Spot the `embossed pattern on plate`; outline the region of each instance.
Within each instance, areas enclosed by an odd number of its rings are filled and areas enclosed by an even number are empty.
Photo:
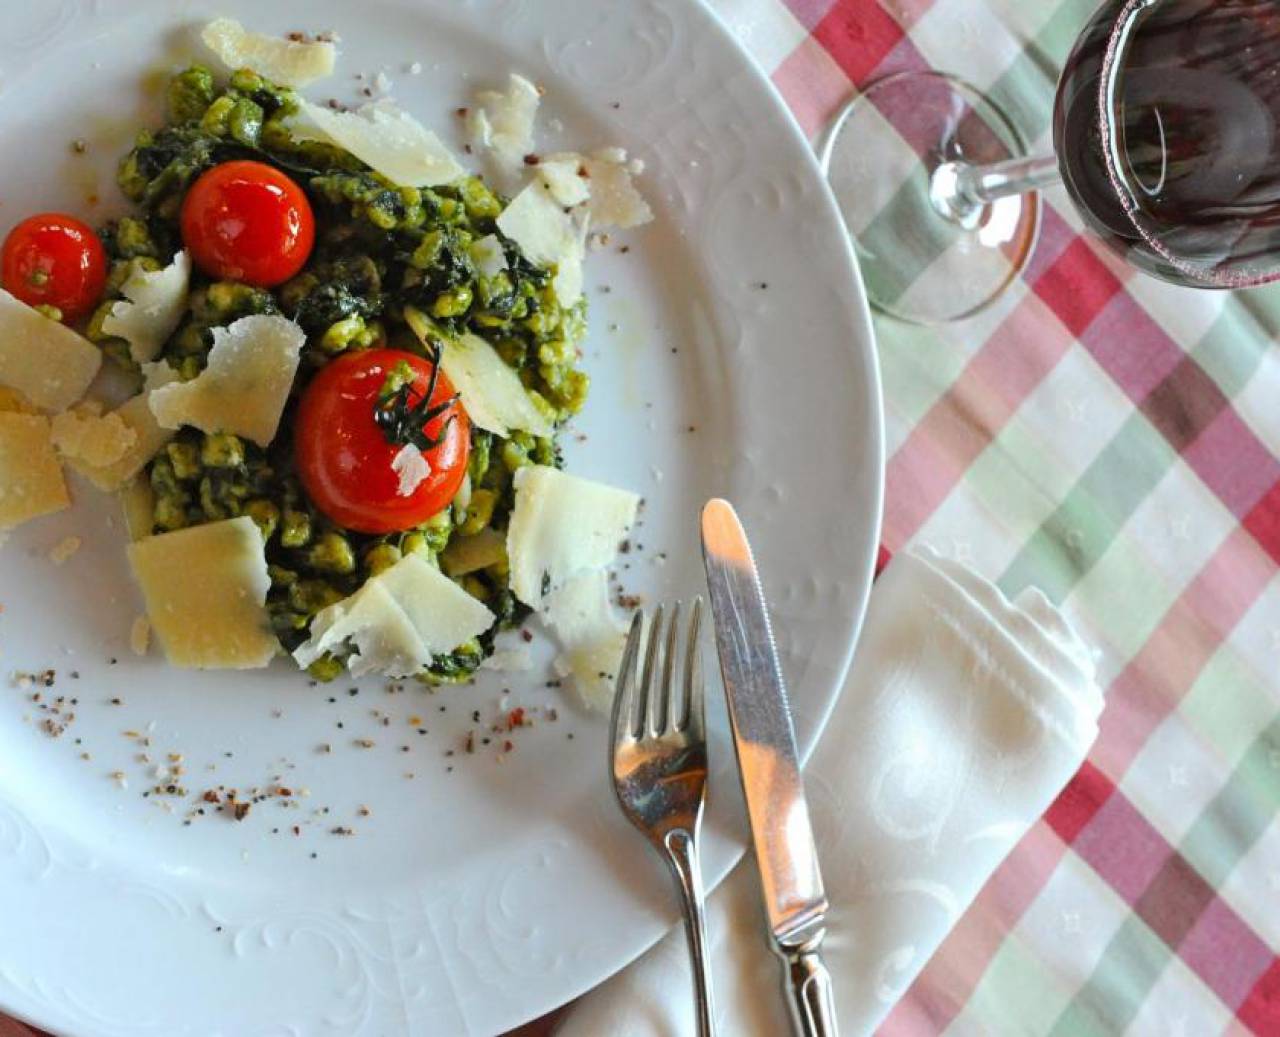
[[[86,487],[75,485],[76,508],[17,531],[0,555],[0,1008],[60,1032],[107,1037],[200,1034],[495,1034],[578,994],[633,958],[677,920],[663,880],[618,817],[602,774],[604,728],[533,674],[488,675],[475,687],[390,696],[375,682],[334,703],[283,665],[248,675],[173,674],[156,655],[137,660],[127,650],[129,622],[140,607],[123,558],[121,523]],[[29,210],[64,207],[100,218],[119,208],[110,175],[136,127],[157,120],[156,75],[201,53],[193,28],[220,12],[267,31],[336,29],[342,37],[339,75],[307,93],[356,100],[354,72],[386,70],[399,100],[458,145],[454,108],[514,67],[548,86],[545,120],[564,123],[542,146],[622,144],[641,159],[657,221],[589,259],[591,398],[566,451],[572,470],[639,489],[649,503],[623,583],[650,598],[688,597],[699,588],[696,514],[710,495],[732,498],[750,529],[770,596],[802,752],[811,748],[846,670],[869,587],[881,503],[881,418],[870,323],[839,218],[801,135],[768,84],[705,9],[689,0],[377,0],[359,8],[332,0],[265,5],[227,0],[208,6],[154,0],[62,0],[44,5],[3,3],[8,32],[0,40],[0,132],[23,145],[0,155],[5,194],[0,233]],[[195,788],[204,780],[249,786],[282,771],[333,812],[286,839],[295,816],[263,807],[240,824],[210,818],[189,827],[107,776],[118,767],[137,775],[136,747],[119,732],[152,723],[155,749],[184,752]],[[703,858],[712,885],[740,854],[726,720],[712,696],[712,795]],[[61,740],[39,735],[9,670],[77,669],[78,721]],[[561,719],[522,733],[515,753],[447,759],[480,708],[487,716],[503,703],[558,707]],[[370,728],[369,708],[383,709],[397,732],[420,712],[430,733],[411,742]],[[48,548],[74,533],[85,546],[61,569],[47,561]],[[368,727],[380,744],[365,753],[349,744]],[[355,838],[328,836],[328,825],[351,822]],[[89,154],[72,157],[67,142],[85,137]]]

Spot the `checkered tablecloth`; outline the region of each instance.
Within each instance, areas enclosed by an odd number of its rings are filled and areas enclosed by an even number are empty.
[[[1063,191],[1047,191],[1043,230],[1029,268],[1003,300],[980,317],[937,331],[876,320],[889,431],[884,542],[891,551],[921,541],[995,578],[1010,595],[1034,583],[1063,605],[1097,646],[1107,702],[1098,743],[1082,771],[991,880],[884,1026],[887,1034],[1280,1034],[1280,543],[1280,288],[1233,294],[1172,288],[1129,269],[1086,235]],[[891,72],[932,68],[958,73],[997,98],[1039,150],[1048,151],[1055,77],[1096,0],[711,0],[770,76],[808,133],[817,138],[839,106],[862,85]]]
[[[1009,594],[1035,583],[1066,607],[1097,645],[1108,702],[1098,743],[1082,771],[996,874],[885,1024],[885,1034],[1143,1034],[1280,1033],[1280,550],[1280,354],[1272,344],[1280,325],[1280,288],[1233,295],[1172,288],[1129,270],[1088,237],[1062,192],[1049,191],[1040,241],[1030,267],[1003,300],[979,317],[939,331],[877,321],[888,425],[887,548],[921,541],[998,579]],[[1031,140],[1046,149],[1056,73],[1096,0],[710,0],[770,75],[805,129],[814,137],[858,86],[890,72],[931,67],[958,73],[996,96]]]

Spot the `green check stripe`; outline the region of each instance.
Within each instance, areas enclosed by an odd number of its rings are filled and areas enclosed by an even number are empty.
[[[1007,595],[1015,596],[1028,586],[1038,585],[1052,600],[1060,603],[1109,548],[1125,522],[1162,479],[1176,457],[1175,452],[1142,414],[1135,411],[1085,472],[1062,503],[1027,542],[998,582]]]
[[[992,98],[1029,140],[1037,140],[1050,126],[1059,72],[1082,27],[1097,6],[1097,0],[1065,0],[1014,62],[992,86],[989,92]]]
[[[998,582],[1011,596],[1031,585],[1039,585],[1053,600],[1061,602],[1109,549],[1124,524],[1165,476],[1177,454],[1142,413],[1135,411],[1106,446],[1055,511],[1030,538]],[[1267,354],[1259,328],[1261,312],[1235,296],[1225,303],[1222,313],[1191,352],[1229,398],[1238,393],[1253,376]]]
[[[1215,889],[1222,885],[1239,862],[1273,822],[1280,807],[1280,713],[1250,745],[1223,788],[1205,809],[1184,838],[1180,852]],[[1235,694],[1268,695],[1266,687],[1236,687]]]
[[[1219,793],[1203,811],[1178,848],[1178,852],[1215,890],[1220,887],[1273,821],[1280,808],[1280,714],[1276,715],[1248,748]],[[1136,914],[1129,916],[1108,946],[1088,980],[1059,1017],[1051,1032],[1062,1037],[1120,1033],[1132,1020],[1174,953]]]
[[[1171,959],[1173,954],[1140,918],[1130,913],[1108,944],[1089,981],[1075,996],[1049,1032],[1054,1037],[1110,1037],[1123,1032],[1136,1016],[1145,998]]]
[[[870,296],[891,303],[900,299],[922,275],[929,265],[952,245],[960,233],[960,229],[940,219],[921,220],[919,213],[930,211],[928,196],[928,179],[918,165],[857,238],[859,255],[874,257],[874,261],[864,261],[860,267]],[[911,228],[912,248],[902,248],[903,228]]]

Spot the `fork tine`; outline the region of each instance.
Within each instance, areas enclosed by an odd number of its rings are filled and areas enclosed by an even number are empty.
[[[700,644],[700,629],[703,605],[701,596],[696,596],[693,602],[688,637],[684,674],[683,717],[682,729],[687,729],[696,740],[705,739],[705,683],[702,672]]]
[[[681,603],[677,601],[672,604],[665,634],[656,629],[651,636],[656,640],[661,637],[662,658],[661,681],[652,696],[650,707],[650,732],[658,736],[670,729],[673,712],[673,672],[678,656],[678,638]]]
[[[612,754],[622,743],[636,736],[635,697],[637,662],[643,626],[643,614],[638,610],[633,619],[619,667],[616,692],[611,715],[611,747],[610,770],[613,765]]]
[[[659,605],[655,610],[648,629],[645,659],[636,714],[636,737],[643,737],[650,729],[651,702],[655,695],[655,684],[659,660],[659,647],[664,620],[664,605]]]

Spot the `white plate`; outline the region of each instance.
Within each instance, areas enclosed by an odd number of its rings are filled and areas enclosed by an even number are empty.
[[[136,660],[125,644],[140,601],[130,582],[115,504],[76,484],[74,510],[21,528],[0,553],[0,1007],[53,1030],[84,1035],[497,1033],[581,993],[636,956],[676,920],[672,890],[651,851],[620,817],[604,780],[605,726],[535,674],[489,676],[475,687],[389,694],[378,684],[313,688],[286,665],[243,675],[172,671],[157,654]],[[5,1],[0,56],[0,232],[29,212],[59,207],[101,218],[117,204],[110,171],[141,119],[155,120],[155,83],[199,50],[191,28],[222,12],[264,31],[336,29],[342,36],[341,72],[309,94],[353,99],[359,72],[386,70],[402,103],[457,142],[456,106],[515,67],[548,87],[544,116],[565,126],[543,146],[623,144],[643,160],[658,221],[590,257],[592,395],[567,452],[570,470],[640,489],[649,501],[623,580],[650,598],[696,594],[701,584],[695,515],[710,494],[733,498],[752,532],[775,614],[802,742],[810,747],[837,693],[863,612],[876,544],[881,486],[881,421],[871,330],[849,247],[806,143],[769,86],[704,7],[681,0],[509,0],[179,4],[148,0]],[[147,771],[127,730],[150,731],[152,758],[183,753],[189,789],[283,783],[311,791],[303,811],[262,803],[242,822],[206,817],[189,826],[140,795]],[[712,697],[715,773],[704,854],[711,886],[739,855],[733,770],[721,703]],[[76,720],[59,739],[40,732],[37,707],[7,681],[10,670],[57,668],[57,686],[42,693],[77,697]],[[514,733],[515,749],[499,760],[498,742],[446,757],[506,704],[558,708],[560,719]],[[57,568],[46,551],[68,534],[84,538],[80,552]],[[74,137],[88,141],[88,156],[71,154]],[[107,776],[117,769],[129,776],[125,791]]]

